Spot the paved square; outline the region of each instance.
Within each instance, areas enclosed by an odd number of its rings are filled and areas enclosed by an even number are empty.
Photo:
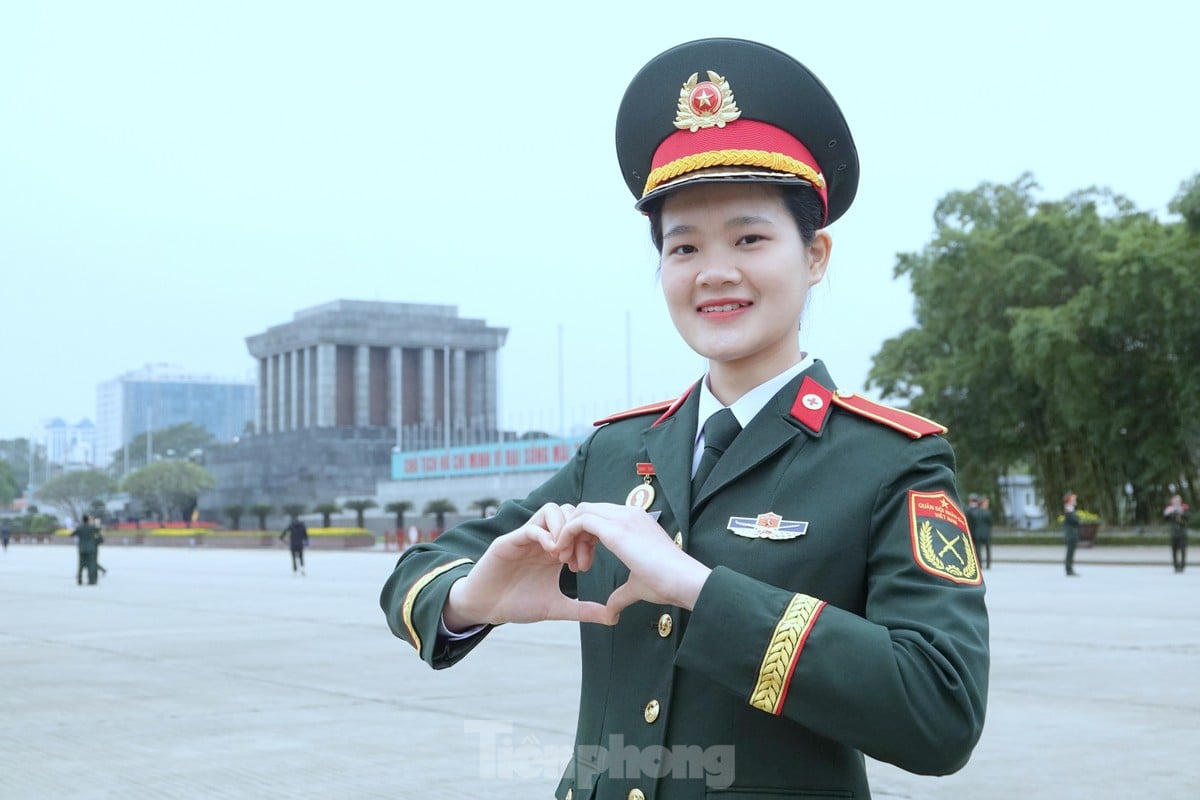
[[[110,571],[97,587],[76,586],[73,547],[21,544],[0,553],[0,796],[6,800],[54,798],[550,798],[572,738],[578,693],[579,655],[574,625],[506,626],[453,670],[431,671],[387,631],[376,597],[396,555],[379,551],[308,551],[308,577],[293,577],[286,549],[238,550],[104,546],[100,560]],[[999,547],[988,580],[993,659],[988,725],[971,763],[959,774],[941,779],[909,775],[884,764],[869,765],[876,798],[1196,798],[1200,791],[1200,570],[1177,575],[1157,550],[1124,559],[1137,565],[1102,564],[1080,551],[1080,579],[1065,579],[1054,549],[1008,554]]]

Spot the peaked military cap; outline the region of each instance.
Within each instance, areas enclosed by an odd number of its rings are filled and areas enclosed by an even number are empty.
[[[827,225],[847,211],[856,194],[859,169],[857,153],[848,125],[830,92],[810,70],[787,54],[757,42],[727,38],[711,38],[681,44],[655,57],[632,79],[619,108],[616,129],[618,159],[625,181],[637,200],[636,207],[644,211],[649,202],[681,186],[717,182],[762,182],[813,186],[825,205]]]

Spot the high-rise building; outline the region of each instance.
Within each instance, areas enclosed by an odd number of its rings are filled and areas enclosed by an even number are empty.
[[[43,443],[48,463],[69,468],[80,468],[96,465],[96,428],[90,420],[84,419],[73,425],[67,423],[60,418],[54,418],[43,426]]]
[[[243,433],[247,425],[255,420],[256,386],[253,382],[187,374],[177,367],[154,363],[99,384],[97,393],[96,462],[102,466],[111,463],[114,453],[138,435],[184,423],[191,423],[208,431],[219,441],[229,441]]]

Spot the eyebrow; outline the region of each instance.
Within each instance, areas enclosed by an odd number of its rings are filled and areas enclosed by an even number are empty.
[[[722,225],[727,229],[734,229],[759,224],[774,224],[772,220],[766,217],[755,215],[746,215],[732,218]],[[696,232],[698,226],[683,224],[679,224],[666,231],[663,235],[664,240],[677,236],[691,234]]]

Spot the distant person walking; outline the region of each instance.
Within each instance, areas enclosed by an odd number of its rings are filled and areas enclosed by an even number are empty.
[[[84,514],[80,525],[74,529],[70,535],[77,538],[78,558],[77,584],[82,585],[84,568],[88,569],[88,585],[96,585],[98,576],[98,546],[104,541],[99,528],[91,524],[89,516]]]
[[[992,530],[993,518],[990,509],[990,502],[988,496],[980,496],[977,502],[970,532],[977,548],[977,559],[984,567],[990,569],[992,558]]]
[[[5,519],[0,522],[0,541],[4,550],[8,550],[7,549],[12,533],[12,529],[9,520]]]
[[[1077,496],[1073,493],[1069,493],[1064,496],[1063,530],[1066,547],[1065,567],[1067,576],[1077,576],[1074,567],[1075,552],[1080,538],[1080,521],[1077,511]]]
[[[281,541],[285,537],[289,537],[290,548],[292,559],[293,572],[305,576],[304,561],[304,549],[309,543],[308,531],[305,523],[298,518],[294,518],[288,526],[280,535]]]
[[[1169,504],[1164,508],[1163,515],[1168,520],[1170,527],[1170,542],[1173,566],[1176,573],[1182,573],[1186,565],[1186,556],[1188,540],[1187,527],[1189,512],[1189,506],[1182,502],[1180,494],[1176,494],[1171,497]]]

